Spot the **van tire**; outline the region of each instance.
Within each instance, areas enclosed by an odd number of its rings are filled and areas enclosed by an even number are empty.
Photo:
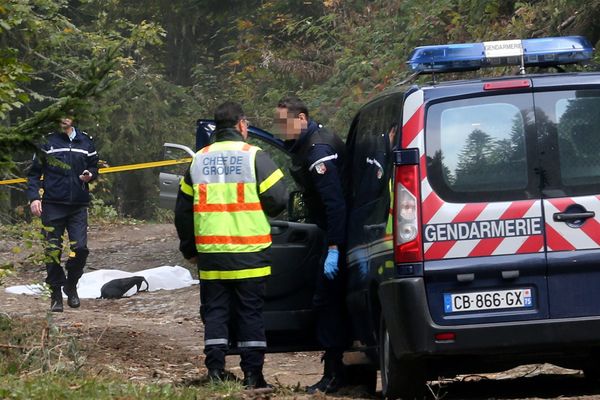
[[[382,395],[384,399],[420,399],[425,396],[425,383],[426,385],[424,364],[418,360],[399,360],[394,354],[388,331],[382,315],[380,326],[379,352],[382,389]]]

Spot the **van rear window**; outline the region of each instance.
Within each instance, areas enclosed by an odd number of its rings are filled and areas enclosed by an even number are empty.
[[[496,200],[500,197],[523,198],[529,184],[526,139],[526,123],[527,103],[532,97],[525,95],[513,95],[470,99],[434,104],[428,108],[426,131],[426,141],[428,160],[428,175],[431,185],[441,197],[451,201],[467,202]]]

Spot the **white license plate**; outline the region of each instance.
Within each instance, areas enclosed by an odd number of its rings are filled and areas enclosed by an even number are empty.
[[[532,292],[531,288],[524,288],[522,289],[516,289],[497,291],[458,293],[454,294],[450,293],[444,293],[444,309],[445,313],[501,309],[526,308],[531,308],[533,305]]]

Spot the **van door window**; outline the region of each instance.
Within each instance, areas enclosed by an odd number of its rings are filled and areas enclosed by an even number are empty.
[[[363,246],[384,239],[390,210],[390,181],[393,169],[392,148],[390,134],[397,136],[398,122],[401,118],[402,92],[387,97],[365,107],[356,118],[352,125],[347,144],[346,183],[349,193],[348,243],[350,248],[357,245]],[[354,259],[350,257],[350,264]]]
[[[428,164],[428,176],[435,191],[444,199],[458,202],[495,201],[501,199],[518,199],[533,198],[531,190],[535,188],[530,178],[530,167],[527,156],[527,112],[532,96],[524,94],[505,96],[495,96],[491,98],[476,98],[435,104],[429,107],[426,129]]]
[[[583,90],[540,93],[535,95],[538,128],[541,140],[545,140],[545,149],[550,158],[546,163],[545,167],[550,178],[545,188],[547,197],[558,197],[568,195],[577,195],[596,194],[600,193],[600,90]],[[552,151],[557,148],[558,154]]]

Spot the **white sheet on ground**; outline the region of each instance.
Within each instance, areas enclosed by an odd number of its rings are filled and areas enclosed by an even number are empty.
[[[102,286],[106,283],[114,279],[136,276],[143,276],[147,281],[149,285],[149,291],[163,290],[171,290],[190,286],[198,283],[198,280],[193,279],[190,272],[186,268],[179,266],[163,266],[131,273],[119,270],[103,269],[83,274],[78,284],[78,294],[80,298],[99,298]],[[21,294],[38,295],[42,293],[43,289],[42,285],[36,284],[30,285],[13,286],[5,289],[6,293]],[[130,296],[136,292],[136,286],[125,294],[126,297]],[[143,283],[141,289],[146,289]]]

